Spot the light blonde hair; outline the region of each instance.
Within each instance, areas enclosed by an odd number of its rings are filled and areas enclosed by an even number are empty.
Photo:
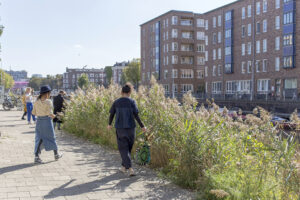
[[[30,93],[32,89],[30,88],[32,87],[27,87],[25,91],[25,93]]]

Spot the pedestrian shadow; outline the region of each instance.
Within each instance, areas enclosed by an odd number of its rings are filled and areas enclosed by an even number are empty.
[[[27,164],[22,164],[10,166],[2,168],[0,168],[0,175],[11,172],[24,169],[29,168],[35,166],[37,166],[37,164],[31,163],[25,163]],[[41,165],[47,164],[55,161],[48,161],[50,162],[46,162]]]
[[[59,187],[52,190],[43,198],[47,199],[56,198],[62,196],[74,196],[83,194],[93,192],[108,190],[112,190],[117,191],[124,192],[127,187],[138,180],[140,178],[136,177],[130,178],[121,173],[114,173],[99,180],[95,180],[90,182],[68,187],[71,183],[75,181],[75,179],[73,179],[64,184]],[[102,187],[106,185],[106,184],[116,180],[120,180],[117,184],[113,185],[110,187],[100,188]]]

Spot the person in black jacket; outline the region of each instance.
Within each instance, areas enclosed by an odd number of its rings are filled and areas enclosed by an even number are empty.
[[[133,99],[129,98],[131,93],[131,85],[127,84],[122,88],[122,97],[116,100],[113,104],[110,110],[110,113],[108,129],[110,130],[112,127],[112,122],[115,115],[116,115],[115,126],[116,130],[118,147],[122,160],[122,166],[120,170],[121,172],[126,173],[127,170],[129,170],[129,175],[134,176],[135,174],[132,168],[131,155],[131,151],[134,143],[135,137],[135,126],[136,128],[135,119],[142,129],[143,132],[146,132],[146,128],[140,119],[138,113],[138,109],[136,103]]]
[[[53,98],[54,114],[55,115],[56,115],[61,112],[63,111],[64,107],[64,98],[65,92],[61,90],[58,95]],[[57,117],[53,119],[54,126],[54,130],[56,126],[57,123],[58,130],[60,130],[60,126],[62,122],[58,117]]]

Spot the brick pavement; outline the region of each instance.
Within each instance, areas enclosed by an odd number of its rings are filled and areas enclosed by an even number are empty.
[[[43,199],[70,200],[139,199],[178,199],[182,200],[193,198],[193,194],[157,177],[152,170],[142,167],[137,168],[138,175],[134,177],[130,177],[118,172],[120,162],[120,158],[117,152],[112,151],[65,133],[57,132],[57,141],[60,151],[64,153],[63,158],[58,161],[54,161],[53,152],[48,152],[42,151],[41,157],[45,163],[41,165],[33,165],[34,129],[34,125],[27,125],[26,121],[20,120],[22,113],[18,111],[7,111],[0,110],[0,200],[39,200]]]

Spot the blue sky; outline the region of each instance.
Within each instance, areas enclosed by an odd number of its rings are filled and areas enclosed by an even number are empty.
[[[228,3],[233,2],[233,0],[211,0],[207,1],[203,0],[0,0],[0,15],[1,19],[0,24],[5,26],[4,32],[0,40],[2,48],[2,68],[7,69],[20,70],[25,69],[31,74],[37,73],[45,75],[63,73],[66,67],[81,67],[85,65],[89,67],[100,68],[113,64],[117,61],[130,60],[134,58],[140,57],[140,29],[139,25],[153,18],[170,10],[184,10],[199,13],[205,12]]]

